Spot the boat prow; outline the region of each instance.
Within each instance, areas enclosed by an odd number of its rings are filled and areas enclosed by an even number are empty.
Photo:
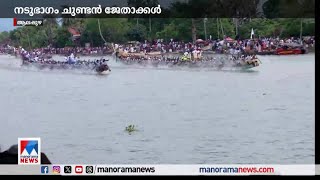
[[[111,73],[111,70],[104,70],[106,71],[97,72],[98,75],[107,75]]]
[[[241,70],[248,70],[256,67],[258,66],[250,65],[245,65],[241,67]]]
[[[238,63],[237,65],[233,66],[242,70],[246,70],[254,68],[260,66],[261,62],[258,58],[255,57],[255,58],[248,60],[242,61],[244,62]]]
[[[111,70],[107,64],[103,64],[101,65],[96,68],[96,72],[100,75],[105,75],[110,74]]]

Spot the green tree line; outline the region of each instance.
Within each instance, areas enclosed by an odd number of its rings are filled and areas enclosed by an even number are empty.
[[[299,37],[302,28],[302,36],[315,36],[315,19],[310,19],[288,18],[269,19],[255,18],[257,19],[243,18],[239,19],[231,18],[143,18],[103,18],[99,19],[95,18],[63,18],[59,19],[53,18],[49,18],[44,20],[43,26],[26,26],[17,28],[9,32],[0,32],[0,44],[9,44],[17,46],[22,46],[29,49],[32,48],[45,47],[49,45],[53,47],[78,46],[84,46],[86,42],[94,46],[102,46],[105,42],[112,43],[124,43],[130,41],[140,41],[156,39],[162,39],[165,41],[170,41],[170,39],[178,40],[187,42],[191,42],[195,39],[209,39],[210,35],[214,39],[221,39],[225,36],[233,38],[240,37],[238,38],[245,39],[250,37],[251,29],[254,29],[255,37],[278,37],[282,38],[289,37]],[[71,27],[82,33],[78,41],[74,41],[71,34],[67,29]]]

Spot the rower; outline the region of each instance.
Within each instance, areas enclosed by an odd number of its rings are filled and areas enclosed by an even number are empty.
[[[29,60],[31,56],[30,53],[27,53],[26,56]]]
[[[188,53],[189,52],[185,52],[181,59],[183,61],[185,61],[189,60]]]
[[[107,61],[109,60],[103,59],[102,58],[102,63],[100,64],[105,65],[107,65]]]
[[[38,54],[34,59],[34,60],[36,63],[39,59]]]
[[[74,55],[72,52],[71,55],[66,58],[68,63],[70,64],[74,64],[76,61],[74,57]]]

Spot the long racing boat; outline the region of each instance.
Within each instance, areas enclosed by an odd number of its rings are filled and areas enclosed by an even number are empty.
[[[236,57],[228,58],[205,58],[194,60],[184,57],[180,58],[180,57],[173,58],[155,57],[141,58],[143,57],[118,57],[116,61],[125,65],[151,66],[155,67],[159,67],[163,66],[172,68],[177,67],[199,68],[203,68],[220,69],[225,68],[246,69],[250,69],[259,66],[261,63],[259,59],[255,56],[250,57],[246,58],[245,57],[241,58],[234,58]]]
[[[25,67],[31,67],[36,68],[40,70],[48,69],[51,70],[57,69],[58,70],[78,70],[93,71],[99,74],[108,74],[112,71],[111,70],[107,63],[108,60],[104,59],[97,60],[93,61],[79,61],[71,63],[69,62],[51,60],[47,60],[43,59],[39,60],[33,60],[29,58],[23,57],[22,60],[22,66]]]

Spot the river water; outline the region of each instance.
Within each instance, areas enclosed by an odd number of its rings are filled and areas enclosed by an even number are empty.
[[[191,69],[141,68],[120,65],[113,61],[109,61],[113,73],[103,76],[87,73],[55,71],[38,71],[19,68],[17,59],[4,55],[0,55],[0,133],[1,151],[16,143],[18,137],[41,137],[42,151],[46,153],[53,163],[65,164],[69,163],[116,164],[229,164],[237,163],[246,164],[295,164],[314,163],[315,155],[315,125],[315,54],[295,56],[260,56],[263,65],[250,71],[207,71]],[[132,123],[138,131],[128,134],[124,128]]]

